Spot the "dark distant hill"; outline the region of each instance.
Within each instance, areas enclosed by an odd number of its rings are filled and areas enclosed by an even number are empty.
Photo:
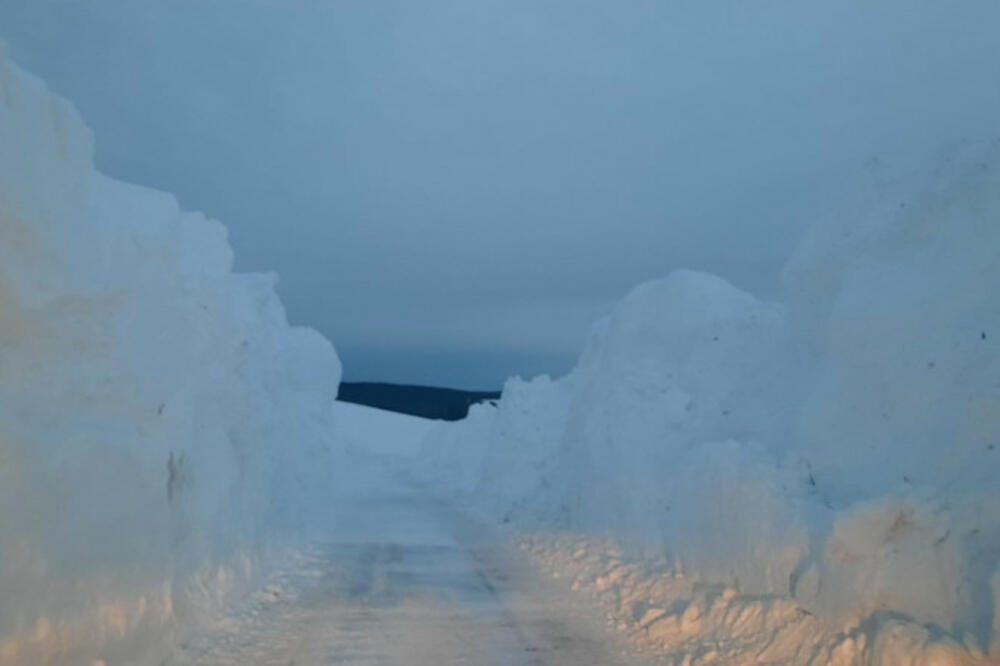
[[[466,418],[470,405],[483,401],[499,399],[501,392],[480,392],[434,387],[366,382],[345,382],[340,385],[338,400],[427,418],[453,421]]]

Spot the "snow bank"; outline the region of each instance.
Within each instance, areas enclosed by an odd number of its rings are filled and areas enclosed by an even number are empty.
[[[92,137],[73,108],[7,60],[0,49],[0,664],[88,663],[101,659],[122,663],[160,662],[148,650],[241,585],[273,534],[303,527],[314,517],[303,510],[323,492],[336,448],[331,438],[331,406],[340,377],[340,363],[331,345],[313,330],[290,328],[274,291],[275,276],[234,274],[225,228],[201,215],[181,212],[172,196],[108,179],[92,167]]]
[[[438,421],[345,402],[337,401],[334,405],[338,438],[349,450],[380,455],[411,458],[417,455],[423,440]]]
[[[686,665],[718,663],[850,665],[859,664],[926,666],[945,664],[983,665],[997,663],[972,645],[965,645],[930,628],[891,614],[854,626],[835,627],[788,596],[743,594],[736,586],[707,582],[677,570],[662,558],[635,558],[616,541],[572,533],[538,533],[519,539],[518,546],[538,568],[567,583],[571,589],[595,603],[610,624],[626,635],[641,651],[655,653],[659,663]]]
[[[462,495],[472,492],[479,481],[482,462],[492,438],[490,432],[495,420],[496,409],[491,403],[471,405],[467,417],[463,420],[455,422],[439,422],[429,430],[420,445],[418,458],[414,462],[414,471],[417,477],[445,494]]]
[[[1000,273],[995,269],[1000,250],[1000,144],[964,148],[929,171],[916,171],[885,187],[867,211],[820,225],[804,241],[785,269],[785,294],[780,304],[765,303],[715,277],[684,270],[634,289],[595,330],[575,370],[560,380],[511,381],[496,409],[430,438],[424,449],[439,460],[451,451],[468,465],[453,488],[499,519],[571,529],[578,534],[613,534],[634,552],[668,555],[670,572],[738,590],[742,598],[785,597],[832,633],[867,637],[852,659],[901,654],[939,655],[942,636],[955,636],[963,660],[996,646],[997,574],[1000,557],[1000,369]],[[457,452],[474,442],[475,455]]]

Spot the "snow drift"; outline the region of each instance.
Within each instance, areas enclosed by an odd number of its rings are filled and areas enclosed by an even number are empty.
[[[172,196],[108,179],[92,167],[92,136],[72,107],[7,60],[0,49],[0,664],[88,663],[99,659],[158,662],[149,650],[237,587],[276,533],[300,529],[315,515],[332,462],[331,411],[341,368],[332,346],[315,331],[289,327],[274,291],[275,276],[234,274],[225,228],[199,214],[181,212]]]
[[[667,554],[672,573],[736,589],[746,598],[791,597],[808,616],[821,618],[833,642],[853,641],[836,659],[883,659],[948,653],[973,660],[998,649],[996,622],[1000,557],[1000,318],[1000,180],[1000,143],[963,148],[931,170],[917,170],[882,190],[866,211],[822,224],[806,237],[785,269],[783,302],[766,303],[715,277],[685,270],[636,288],[594,330],[588,347],[573,372],[560,379],[510,380],[496,409],[483,407],[463,423],[443,427],[425,442],[421,475],[462,494],[501,521],[583,534],[611,534],[637,553]],[[788,652],[779,659],[799,664],[834,652]],[[460,474],[439,464],[444,458],[466,463]],[[951,635],[961,649],[940,651]]]

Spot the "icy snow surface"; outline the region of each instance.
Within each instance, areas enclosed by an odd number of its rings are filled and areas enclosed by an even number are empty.
[[[349,453],[351,483],[340,484],[339,510],[326,535],[299,555],[282,562],[259,592],[203,623],[200,631],[165,660],[165,666],[240,666],[262,664],[307,666],[333,664],[424,666],[468,665],[473,666],[639,666],[646,662],[631,658],[622,638],[606,628],[596,610],[545,578],[495,534],[453,507],[437,501],[398,475],[399,456],[372,455],[372,451],[357,447]],[[401,433],[403,423],[387,417]]]
[[[158,663],[156,652],[251,581],[275,543],[289,543],[327,509],[323,499],[339,446],[331,435],[340,363],[331,345],[313,330],[289,327],[273,288],[275,276],[234,274],[225,229],[217,222],[180,210],[172,196],[109,179],[93,169],[91,135],[71,106],[7,60],[0,49],[0,664]]]
[[[934,165],[883,184],[875,196],[814,227],[786,266],[782,302],[766,303],[713,276],[684,270],[632,290],[609,317],[597,324],[575,370],[563,378],[510,379],[498,407],[479,407],[463,422],[441,426],[428,437],[416,469],[421,478],[525,534],[524,548],[544,565],[600,598],[631,635],[684,662],[722,659],[738,663],[971,663],[1000,658],[997,603],[1000,586],[1000,279],[1000,143],[961,145]]]

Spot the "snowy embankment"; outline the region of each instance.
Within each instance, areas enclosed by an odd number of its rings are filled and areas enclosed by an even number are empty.
[[[286,539],[317,519],[339,444],[331,439],[332,409],[341,368],[332,346],[315,331],[289,327],[273,288],[274,276],[234,274],[224,227],[200,215],[181,212],[172,196],[108,179],[93,168],[92,137],[73,108],[4,58],[0,48],[0,664],[93,663],[159,663],[155,651],[248,582],[277,534]]]
[[[334,405],[338,439],[343,443],[349,452],[365,453],[404,458],[412,458],[419,454],[422,442],[437,421],[341,401],[336,401]]]
[[[816,226],[785,267],[782,303],[765,303],[715,277],[684,270],[634,289],[596,329],[576,368],[563,379],[509,380],[498,407],[478,406],[463,423],[439,426],[426,440],[418,472],[492,516],[528,534],[524,548],[580,589],[591,591],[634,638],[683,659],[797,663],[972,663],[1000,659],[997,601],[1000,596],[1000,346],[1000,143],[964,148],[959,155],[882,190],[872,211]]]

